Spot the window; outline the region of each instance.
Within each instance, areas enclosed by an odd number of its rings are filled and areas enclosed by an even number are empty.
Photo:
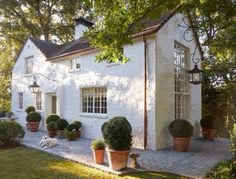
[[[86,88],[82,89],[82,112],[85,113],[91,113],[102,114],[106,114],[107,112],[107,89],[105,88]]]
[[[187,119],[188,117],[189,96],[189,88],[188,77],[187,72],[189,68],[189,49],[188,49],[177,43],[175,43],[174,54],[175,74],[175,119]]]
[[[38,110],[42,110],[42,92],[40,91],[36,93],[36,109]]]
[[[23,92],[19,92],[18,95],[18,109],[23,109]]]
[[[71,70],[79,70],[81,66],[80,63],[80,58],[75,58],[77,59],[72,59],[71,62]]]
[[[26,57],[25,60],[25,64],[26,74],[32,74],[33,72],[33,56],[28,56],[30,57]]]

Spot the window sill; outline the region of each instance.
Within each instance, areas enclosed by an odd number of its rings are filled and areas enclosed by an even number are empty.
[[[29,77],[33,76],[33,74],[24,74],[23,77]]]
[[[80,113],[80,116],[83,117],[96,118],[107,119],[108,117],[108,115],[106,114],[101,114],[87,113]]]
[[[79,69],[75,69],[73,70],[69,70],[69,73],[77,73],[81,70]]]

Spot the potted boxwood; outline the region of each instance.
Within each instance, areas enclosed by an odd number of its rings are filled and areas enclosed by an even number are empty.
[[[56,122],[56,126],[58,137],[61,138],[65,138],[64,133],[64,129],[69,125],[67,121],[64,119],[60,119]]]
[[[34,106],[28,106],[25,110],[25,111],[27,114],[27,115],[31,112],[35,112],[36,110]],[[29,130],[28,122],[27,121],[26,126],[27,130]]]
[[[70,141],[72,141],[76,140],[77,136],[77,132],[73,123],[71,124],[69,124],[64,130],[65,137]]]
[[[102,126],[102,133],[104,140],[105,143],[107,147],[107,150],[109,165],[112,170],[120,170],[127,167],[128,158],[130,150],[130,148],[132,145],[132,128],[130,124],[125,117],[115,117],[111,119],[110,118],[109,122],[105,122]]]
[[[31,112],[27,115],[26,119],[28,123],[29,130],[32,132],[37,132],[38,130],[41,119],[41,115],[37,112],[31,111],[33,112]]]
[[[56,134],[56,130],[57,132],[56,127],[56,123],[60,118],[61,117],[56,114],[51,114],[46,118],[46,122],[49,136],[54,137]],[[53,122],[50,126],[49,127],[49,123],[50,123]]]
[[[81,129],[82,123],[79,121],[75,121],[73,122],[76,132],[77,130],[77,138],[80,138],[80,133],[81,135],[80,127]]]
[[[208,140],[214,140],[216,133],[216,124],[212,116],[211,115],[207,115],[209,116],[205,116],[203,119],[202,118],[200,122],[202,130],[203,137]]]
[[[100,164],[102,164],[104,160],[105,146],[105,145],[104,141],[100,139],[95,139],[97,140],[93,140],[91,145],[91,149],[92,149],[95,162],[95,163]]]
[[[51,121],[47,124],[47,128],[49,137],[54,137],[57,133],[56,126],[56,122],[55,121]]]
[[[171,135],[172,135],[174,142],[174,149],[177,151],[183,152],[187,152],[189,149],[189,148],[191,137],[193,133],[193,126],[186,120],[180,119],[178,119],[171,122],[168,128]]]

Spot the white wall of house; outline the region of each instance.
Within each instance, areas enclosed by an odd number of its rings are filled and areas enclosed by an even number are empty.
[[[99,52],[95,51],[90,53],[73,55],[69,58],[79,58],[80,62],[80,70],[71,70],[71,62],[68,58],[53,62],[48,62],[43,55],[30,40],[27,41],[12,71],[12,111],[19,117],[18,121],[24,125],[26,115],[24,111],[27,106],[31,105],[35,105],[35,94],[30,93],[28,87],[33,81],[32,75],[25,75],[25,66],[24,58],[34,54],[34,73],[39,73],[43,75],[36,75],[37,82],[40,86],[43,93],[43,108],[41,112],[44,120],[50,112],[51,95],[57,96],[57,111],[60,116],[71,122],[79,119],[82,123],[82,137],[93,139],[102,137],[101,128],[102,124],[115,116],[125,116],[132,125],[134,138],[134,146],[143,148],[144,132],[144,44],[143,39],[135,39],[133,45],[128,45],[124,47],[124,54],[132,60],[124,64],[117,64],[99,63],[95,62],[95,55]],[[175,40],[193,49],[193,42],[187,44],[182,39],[183,30],[178,29],[177,24],[182,18],[178,15],[167,22],[167,24],[156,34],[146,37],[147,47],[147,60],[148,64],[147,69],[148,74],[147,89],[148,128],[147,133],[147,148],[152,150],[165,147],[170,144],[170,139],[167,127],[170,121],[174,120],[174,41]],[[108,109],[107,114],[85,114],[81,112],[81,89],[86,87],[107,87],[107,103]],[[200,120],[201,113],[201,107],[200,86],[191,86],[191,117],[189,120],[193,123]],[[18,103],[17,92],[24,92],[24,110],[17,109]],[[45,120],[42,121],[41,129],[45,129]],[[48,80],[45,76],[49,78],[55,80]]]

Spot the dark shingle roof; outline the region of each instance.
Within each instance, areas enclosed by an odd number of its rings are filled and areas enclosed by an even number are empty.
[[[88,41],[86,38],[82,37],[79,39],[74,40],[68,43],[60,45],[54,44],[50,42],[31,37],[30,39],[45,56],[48,60],[52,60],[69,55],[83,51],[89,50],[94,48],[90,46]],[[136,37],[153,33],[158,31],[175,13],[175,10],[166,13],[156,20],[149,20],[151,19],[142,20],[144,27],[142,30],[134,34],[132,37]],[[77,23],[81,23],[82,21],[84,24],[85,19],[80,18]],[[89,25],[91,25],[91,21],[88,21]]]

